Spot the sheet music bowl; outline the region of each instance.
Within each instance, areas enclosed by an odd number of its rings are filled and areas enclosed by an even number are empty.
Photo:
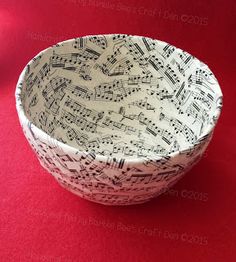
[[[195,164],[200,160],[211,138],[222,107],[222,95],[218,82],[209,68],[203,63],[188,53],[167,43],[146,37],[115,34],[83,37],[62,42],[43,51],[29,62],[20,76],[16,90],[16,105],[20,121],[25,135],[43,167],[50,172],[61,185],[70,191],[88,200],[109,205],[125,205],[142,203],[162,193],[175,183]]]

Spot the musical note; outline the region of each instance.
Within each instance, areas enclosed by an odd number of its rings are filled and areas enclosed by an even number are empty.
[[[79,49],[80,50],[85,48],[87,42],[87,38],[83,37],[79,38],[76,38],[72,45],[75,49]]]
[[[71,96],[67,96],[67,98],[65,102],[65,106],[71,109],[72,109],[72,111],[77,113],[79,112],[81,108],[81,104],[80,104],[71,98],[69,97]]]
[[[26,93],[28,97],[30,97],[33,91],[34,81],[33,79],[32,81],[32,79],[34,75],[34,73],[31,73],[31,74],[27,76],[26,81]]]
[[[172,46],[168,44],[164,46],[166,47],[163,48],[163,52],[161,54],[165,59],[169,58],[171,54],[175,51],[175,48]]]
[[[106,162],[106,166],[109,166],[110,169],[122,169],[125,163],[125,159],[121,158],[123,159],[111,158],[109,156]]]
[[[126,35],[117,34],[112,37],[113,41],[120,41],[121,40],[122,41],[128,36]]]
[[[38,76],[34,76],[36,77],[33,79],[33,85],[36,85],[38,88],[40,85],[40,78],[39,80]]]
[[[168,80],[174,85],[180,82],[180,80],[175,72],[170,66],[169,63],[167,66],[166,64],[166,68],[164,72],[164,73],[167,77]]]
[[[111,70],[112,70],[118,60],[117,59],[114,55],[109,56],[107,58],[107,62],[103,64],[102,64],[101,68],[102,72],[106,75],[109,75]]]
[[[87,123],[87,120],[84,118],[79,116],[75,116],[75,120],[74,121],[77,126],[82,130],[84,130]]]
[[[180,120],[171,118],[170,120],[169,118],[170,127],[171,125],[174,129],[174,132],[177,134],[181,132],[183,128],[183,124]]]
[[[127,156],[131,156],[136,155],[136,149],[135,151],[132,147],[128,146],[125,146],[124,149],[124,155]]]
[[[100,143],[108,145],[113,145],[114,142],[113,141],[114,135],[106,135],[102,137],[101,137],[100,141],[99,139]]]
[[[107,47],[107,41],[105,37],[106,36],[92,36],[94,37],[89,37],[89,41],[95,44],[103,49],[106,49]]]
[[[154,96],[159,100],[161,101],[166,99],[169,100],[173,97],[173,92],[171,93],[165,88],[167,87],[160,87],[159,84],[154,90],[154,88],[150,88],[146,89],[146,93],[147,91],[148,96]]]
[[[181,105],[182,105],[187,98],[190,93],[189,91],[185,89],[185,82],[183,82],[181,86],[178,90],[174,91],[176,92],[175,96]]]
[[[181,62],[180,63],[176,61],[177,66],[180,73],[184,76],[185,76],[186,69],[187,70],[188,70],[192,64],[194,60],[194,57],[186,52],[183,51],[183,52],[179,54],[179,56],[181,60]]]
[[[92,122],[87,122],[85,126],[85,131],[93,133],[95,133],[97,128],[97,124]]]
[[[31,64],[32,68],[36,68],[40,63],[42,58],[42,55],[39,55],[33,58],[33,62]]]
[[[85,134],[78,133],[77,137],[75,139],[77,144],[81,146],[87,145],[86,144],[88,140],[88,136],[89,135]]]
[[[169,145],[173,143],[174,139],[174,137],[172,133],[167,130],[163,130],[162,133],[161,137],[163,141]]]
[[[50,109],[55,101],[55,98],[52,96],[48,97],[46,97],[45,100],[44,106],[45,104],[46,108]]]
[[[213,77],[212,73],[202,69],[197,69],[194,74],[191,74],[188,79],[188,84],[189,86],[194,85],[202,89],[203,86],[212,92],[213,90],[209,87],[212,85],[216,84],[215,78]]]
[[[48,114],[42,111],[38,114],[38,118],[39,122],[40,123],[42,128],[45,127],[48,119]]]
[[[148,52],[154,50],[156,45],[155,41],[149,38],[143,37],[142,40]]]
[[[101,120],[102,120],[104,115],[104,111],[100,111],[100,112],[93,110],[91,113],[90,118],[91,116],[92,122],[93,120],[96,124],[97,123]]]
[[[162,120],[166,120],[173,129],[176,134],[179,134],[185,136],[186,140],[191,143],[194,143],[196,140],[197,139],[195,134],[191,128],[178,119],[176,118],[167,117],[165,114],[161,113],[159,119]]]
[[[133,65],[130,60],[129,60],[125,58],[122,60],[120,60],[119,64],[114,67],[113,71],[108,74],[110,76],[115,76],[127,74],[131,69],[133,66]]]
[[[163,73],[164,64],[163,60],[159,58],[154,55],[153,55],[149,57],[148,61],[153,67],[156,71],[159,71]]]
[[[47,76],[48,76],[48,75],[50,71],[50,65],[49,67],[48,63],[45,63],[39,71],[37,77],[42,80]]]
[[[209,117],[209,113],[208,115],[207,110],[201,107],[200,106],[197,102],[191,102],[187,108],[186,111],[187,115],[192,117],[194,120],[193,124],[196,121],[200,121],[200,123],[202,123],[208,121]]]
[[[79,65],[83,62],[79,59],[79,53],[74,53],[56,54],[55,51],[53,55],[50,59],[50,63],[52,67],[66,67],[67,64],[72,65]]]
[[[128,81],[128,85],[138,85],[140,82],[141,77],[139,76],[129,76]]]
[[[147,173],[147,174],[142,173],[140,174],[136,173],[138,174],[134,174],[128,179],[126,180],[129,182],[131,182],[131,185],[144,184],[148,184],[150,181],[153,175],[154,174],[149,173],[151,174]]]
[[[53,103],[54,104],[52,104],[50,109],[53,114],[55,115],[59,112],[60,106],[60,101],[62,100],[58,99],[55,99]]]
[[[89,140],[86,144],[86,145],[88,148],[89,149],[96,149],[94,148],[99,149],[100,147],[100,145],[98,139],[92,139],[94,140]]]
[[[38,101],[39,101],[37,92],[32,98],[29,104],[29,107],[35,107],[33,106],[37,105]]]
[[[209,92],[207,93],[202,90],[198,88],[197,87],[197,92],[192,91],[192,93],[194,100],[196,100],[200,102],[210,110],[214,101],[214,96],[210,93]]]
[[[113,149],[113,151],[112,152],[116,154],[120,154],[121,152],[121,155],[124,151],[125,143],[123,142],[118,143],[114,144]]]
[[[69,127],[68,126],[67,133],[67,138],[71,141],[75,139],[77,135],[76,136],[76,132],[73,128]]]
[[[95,160],[96,156],[96,154],[92,152],[88,153],[85,157],[85,165],[89,165],[90,164]]]
[[[84,59],[85,61],[90,60],[97,60],[100,56],[101,54],[98,52],[94,50],[89,48],[85,48],[85,50],[83,52],[78,54],[79,57]]]
[[[151,110],[155,111],[156,108],[146,101],[148,101],[148,98],[146,97],[143,99],[137,100],[130,104],[130,105],[134,105],[140,108],[143,108],[147,110]]]
[[[80,68],[78,72],[81,77],[85,80],[92,80],[91,75],[90,77],[91,66],[89,65],[83,64]]]
[[[55,129],[56,129],[57,125],[57,121],[55,117],[54,116],[53,120],[48,123],[47,130],[49,133],[50,134],[52,134]]]
[[[62,110],[62,119],[65,119],[65,123],[66,122],[69,124],[75,123],[76,115],[73,115],[72,113],[65,111],[67,110]]]
[[[53,92],[55,93],[61,90],[62,90],[67,87],[67,85],[72,81],[70,80],[62,77],[58,77],[57,75],[57,77],[50,79],[49,83],[47,84],[42,92],[43,96],[46,97],[51,93]]]
[[[119,102],[129,95],[130,95],[133,93],[140,91],[141,89],[137,87],[127,87],[123,85],[126,84],[122,82],[124,81],[112,81],[114,82],[106,83],[102,84],[95,87],[95,100],[100,101],[108,101]]]
[[[130,41],[125,43],[125,47],[127,48],[129,52],[133,57],[134,61],[138,60],[136,61],[139,61],[142,57],[143,59],[144,53],[144,52],[140,46],[138,45],[140,44],[134,43],[131,41]]]
[[[91,90],[90,92],[89,89],[86,87],[78,86],[74,86],[72,87],[71,85],[70,90],[72,90],[72,92],[70,92],[76,96],[86,99],[90,99],[90,97],[92,94]]]

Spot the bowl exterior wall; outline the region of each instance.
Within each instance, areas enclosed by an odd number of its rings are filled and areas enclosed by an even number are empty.
[[[55,140],[53,140],[48,136],[43,137],[35,127],[31,127],[29,123],[22,123],[23,131],[30,145],[37,156],[41,164],[59,183],[62,186],[71,192],[85,199],[95,202],[107,205],[127,205],[143,203],[159,195],[167,190],[172,186],[188,171],[200,160],[210,141],[212,134],[209,135],[193,148],[172,156],[153,159],[145,159],[133,162],[128,162],[124,159],[107,158],[107,161],[100,160],[93,152],[85,154],[72,148],[68,150],[63,149],[59,143],[55,144]]]

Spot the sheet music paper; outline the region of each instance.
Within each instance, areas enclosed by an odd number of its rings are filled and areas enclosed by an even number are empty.
[[[199,160],[211,138],[213,128],[217,120],[222,103],[222,95],[217,81],[208,67],[190,54],[171,45],[151,38],[123,35],[99,35],[79,38],[57,44],[34,58],[27,66],[24,76],[18,83],[17,96],[18,110],[23,110],[31,125],[23,126],[27,138],[42,164],[64,187],[85,198],[105,204],[129,204],[143,202],[159,194],[171,184],[176,181],[192,166]],[[69,153],[63,148],[63,144],[73,147]],[[44,135],[38,135],[36,127],[44,131]]]

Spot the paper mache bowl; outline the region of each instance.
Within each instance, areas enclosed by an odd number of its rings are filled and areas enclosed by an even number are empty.
[[[200,160],[211,138],[222,107],[222,92],[216,79],[208,66],[188,53],[165,42],[141,36],[118,34],[108,34],[104,35],[91,35],[61,42],[41,52],[28,63],[19,77],[16,90],[16,106],[20,122],[26,137],[41,164],[64,188],[85,199],[107,205],[126,205],[143,203],[161,194],[173,185]]]

